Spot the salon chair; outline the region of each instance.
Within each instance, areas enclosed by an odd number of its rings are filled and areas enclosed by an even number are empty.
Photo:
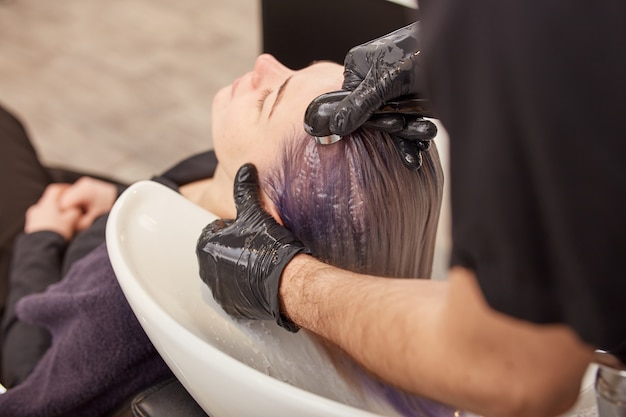
[[[139,393],[134,396],[110,417],[207,417],[207,415],[189,394],[177,379],[172,378],[147,389]]]

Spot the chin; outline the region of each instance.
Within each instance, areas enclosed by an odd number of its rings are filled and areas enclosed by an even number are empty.
[[[223,108],[228,102],[228,99],[230,95],[230,91],[231,85],[224,87],[221,89],[214,95],[212,103],[213,113],[215,113],[215,109]]]

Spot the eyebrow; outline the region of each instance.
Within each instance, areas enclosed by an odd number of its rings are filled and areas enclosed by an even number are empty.
[[[277,93],[276,98],[273,104],[268,117],[269,118],[271,117],[274,110],[284,94],[285,88],[289,81],[291,80],[292,76],[289,76],[283,83],[279,88]]]

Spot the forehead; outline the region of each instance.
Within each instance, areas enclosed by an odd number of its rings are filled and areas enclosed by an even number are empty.
[[[343,67],[337,64],[329,62],[319,62],[294,72],[285,87],[280,105],[284,110],[295,110],[299,111],[305,108],[314,98],[323,93],[340,89],[343,81]]]
[[[343,68],[341,65],[328,61],[321,61],[319,62],[315,62],[310,65],[309,66],[295,72],[294,77],[298,77],[304,79],[316,79],[321,84],[327,83],[328,84],[341,86],[343,79]]]

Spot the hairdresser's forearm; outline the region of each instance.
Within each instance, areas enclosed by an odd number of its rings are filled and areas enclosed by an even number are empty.
[[[590,357],[591,349],[580,343],[573,333],[563,326],[536,326],[498,314],[485,305],[473,275],[463,270],[452,271],[449,282],[387,279],[358,275],[327,266],[307,256],[297,256],[284,271],[281,286],[281,296],[285,311],[296,323],[336,343],[366,367],[387,381],[409,391],[487,416],[557,415],[572,405],[578,392],[579,383]]]

